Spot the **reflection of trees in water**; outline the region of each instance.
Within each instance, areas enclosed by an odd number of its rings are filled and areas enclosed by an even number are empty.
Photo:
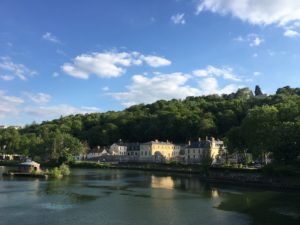
[[[246,192],[242,194],[230,193],[223,192],[224,199],[217,208],[222,210],[238,212],[246,214],[250,216],[253,225],[266,225],[270,224],[275,225],[300,225],[300,208],[299,206],[300,198],[299,194],[295,193],[289,193],[291,194],[275,192],[260,191],[258,192]]]

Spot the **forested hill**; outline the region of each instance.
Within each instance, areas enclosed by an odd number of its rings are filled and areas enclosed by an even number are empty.
[[[61,139],[65,143],[76,146],[82,143],[79,151],[88,146],[91,147],[109,145],[120,139],[130,142],[143,142],[155,139],[172,141],[176,143],[185,143],[189,140],[200,137],[213,136],[225,140],[230,150],[242,150],[246,149],[255,153],[259,151],[272,151],[280,153],[280,159],[285,161],[291,159],[299,154],[300,134],[300,88],[285,87],[278,89],[275,95],[265,95],[261,93],[260,88],[256,87],[254,94],[249,88],[240,89],[235,93],[220,96],[213,95],[194,97],[188,97],[184,100],[172,100],[168,101],[162,100],[146,105],[142,104],[133,106],[122,111],[116,112],[95,113],[83,115],[73,115],[42,123],[29,125],[20,130],[6,130],[0,131],[0,146],[6,145],[6,151],[26,151],[32,154],[42,153],[43,149],[48,149],[48,155],[59,155],[56,145]],[[291,149],[286,154],[281,151],[287,148]]]

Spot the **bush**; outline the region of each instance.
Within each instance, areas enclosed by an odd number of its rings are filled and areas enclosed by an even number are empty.
[[[70,170],[68,165],[64,164],[62,164],[59,168],[60,171],[63,176],[67,176],[70,175]]]
[[[62,176],[62,174],[59,168],[57,167],[56,167],[52,169],[50,173],[51,176],[55,178],[61,178]]]

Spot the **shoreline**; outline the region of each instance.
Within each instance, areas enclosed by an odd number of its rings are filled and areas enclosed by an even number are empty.
[[[285,191],[292,190],[300,191],[300,177],[296,176],[273,176],[264,174],[262,169],[252,169],[228,168],[212,167],[208,170],[206,170],[200,166],[175,165],[161,164],[154,164],[134,163],[130,163],[110,165],[96,162],[82,161],[84,162],[78,162],[69,166],[72,168],[80,168],[84,169],[89,168],[112,169],[129,170],[133,170],[153,172],[160,172],[174,174],[185,174],[196,175],[202,180],[206,182],[218,184],[224,184],[240,186],[249,186],[259,188],[266,188]]]
[[[77,161],[69,164],[70,168],[91,169],[109,169],[132,170],[154,172],[160,172],[174,174],[184,174],[197,175],[202,180],[209,183],[252,187],[274,189],[283,191],[294,190],[300,190],[300,176],[291,176],[269,175],[265,174],[262,169],[231,168],[212,167],[208,169],[205,169],[199,165],[158,164],[136,163],[123,163],[113,164],[90,161]],[[16,166],[19,164],[15,162],[4,163],[0,161],[0,166]],[[52,167],[48,164],[42,164],[43,167]]]

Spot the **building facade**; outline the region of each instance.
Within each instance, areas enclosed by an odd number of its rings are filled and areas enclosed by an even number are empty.
[[[125,144],[121,143],[115,143],[111,145],[109,149],[109,153],[112,155],[121,156],[126,156],[127,154],[127,146]]]
[[[215,163],[219,154],[220,151],[223,147],[223,142],[219,140],[215,140],[215,138],[208,139],[202,140],[199,137],[198,141],[190,142],[188,144],[185,148],[184,151],[184,162],[187,164],[201,163],[201,161],[203,157],[208,156],[212,158],[213,163]]]
[[[179,154],[180,150],[180,146],[177,146],[170,142],[161,142],[157,140],[153,141],[152,141],[141,144],[140,149],[140,161],[162,162],[166,160],[170,160],[174,158],[175,159]]]

